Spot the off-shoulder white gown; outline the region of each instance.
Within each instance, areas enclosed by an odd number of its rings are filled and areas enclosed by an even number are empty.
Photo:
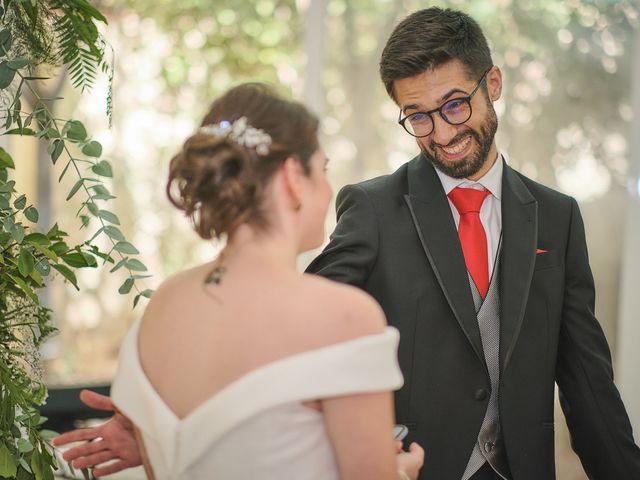
[[[139,321],[133,325],[121,348],[119,369],[111,390],[112,401],[140,430],[157,480],[338,480],[339,476],[333,451],[320,413],[302,405],[302,401],[350,394],[398,389],[402,384],[402,377],[397,362],[398,331],[390,326],[381,334],[362,337],[290,356],[260,367],[239,378],[207,400],[184,418],[178,418],[162,400],[146,377],[139,362],[137,346]]]

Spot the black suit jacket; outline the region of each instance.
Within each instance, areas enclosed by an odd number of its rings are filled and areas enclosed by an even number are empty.
[[[418,441],[427,451],[420,479],[461,480],[482,422],[491,389],[462,251],[448,201],[433,166],[419,155],[394,173],[343,188],[337,198],[338,223],[327,247],[309,266],[308,271],[365,289],[382,305],[389,323],[400,330],[399,362],[406,381],[395,395],[396,421],[410,427],[409,441]],[[501,290],[500,415],[507,455],[514,480],[554,480],[554,382],[558,384],[574,448],[590,478],[601,480],[640,480],[640,451],[634,443],[629,420],[613,380],[610,352],[602,330],[594,315],[594,286],[587,255],[583,223],[575,200],[530,180],[505,164],[503,173],[502,210]]]

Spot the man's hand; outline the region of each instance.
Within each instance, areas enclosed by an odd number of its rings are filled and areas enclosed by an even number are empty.
[[[114,416],[106,422],[96,427],[78,429],[63,434],[53,439],[53,445],[57,447],[73,442],[82,441],[88,442],[64,452],[63,456],[64,460],[72,462],[73,467],[79,469],[93,467],[93,475],[97,477],[108,475],[133,467],[141,465],[142,461],[135,438],[133,424],[129,419],[116,410],[109,397],[87,390],[81,390],[80,398],[82,402],[93,409],[114,412]],[[113,460],[113,462],[103,466],[97,466]]]

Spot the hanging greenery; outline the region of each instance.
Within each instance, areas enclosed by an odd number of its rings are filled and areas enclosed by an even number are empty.
[[[142,297],[150,298],[151,290],[139,288],[136,282],[146,276],[146,266],[137,258],[138,252],[118,227],[121,221],[104,206],[113,197],[106,182],[113,175],[111,163],[102,158],[102,145],[91,137],[79,120],[55,118],[51,106],[62,99],[42,97],[37,82],[49,79],[39,72],[59,70],[82,92],[91,89],[100,70],[112,78],[112,67],[105,55],[107,44],[99,33],[97,22],[107,23],[105,17],[86,0],[2,0],[0,6],[0,131],[2,135],[32,136],[45,143],[52,163],[61,167],[58,181],[69,175],[77,176],[65,199],[83,196],[77,215],[81,229],[92,229],[89,240],[79,244],[70,244],[68,236],[56,223],[41,232],[36,225],[40,217],[37,208],[17,188],[11,174],[17,160],[0,147],[0,478],[52,480],[56,463],[48,441],[53,433],[39,428],[44,421],[36,407],[45,403],[47,392],[41,377],[39,345],[54,332],[50,309],[41,303],[37,294],[54,275],[59,275],[79,290],[75,270],[110,263],[112,272],[123,269],[129,273],[119,290],[123,295],[135,290],[134,307]],[[100,250],[96,241],[99,236],[108,238],[109,251]],[[111,115],[111,93],[106,99],[107,115]]]

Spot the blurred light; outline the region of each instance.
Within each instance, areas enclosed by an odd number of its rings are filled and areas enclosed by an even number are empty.
[[[328,13],[332,16],[340,16],[345,12],[346,8],[346,3],[342,0],[331,0],[328,6]]]
[[[541,95],[545,96],[549,96],[551,94],[552,90],[552,84],[547,77],[542,79],[540,79],[537,83],[538,91]]]
[[[519,52],[518,51],[513,49],[509,49],[505,54],[505,55],[504,59],[506,64],[511,68],[517,68],[520,64],[521,60],[521,56]]]
[[[272,48],[266,48],[260,50],[258,54],[258,58],[260,62],[269,65],[271,65],[277,62],[281,56],[280,50]]]
[[[290,86],[294,84],[299,78],[298,71],[288,62],[280,62],[277,67],[276,71],[279,79],[281,83],[285,85]]]
[[[619,56],[622,52],[621,46],[615,39],[609,30],[604,30],[600,36],[602,42],[603,50],[606,55],[613,56]]]
[[[204,46],[206,42],[206,38],[204,34],[200,31],[194,29],[187,32],[184,36],[184,42],[187,47],[195,50],[200,48]]]
[[[128,12],[122,16],[120,20],[120,24],[123,32],[126,36],[133,37],[140,35],[139,29],[140,19],[138,15],[132,12]]]
[[[596,18],[599,14],[597,9],[595,7],[591,7],[583,4],[579,8],[580,16],[579,20],[581,24],[585,27],[589,28],[594,26]]]
[[[280,42],[281,36],[280,32],[276,28],[272,28],[264,31],[260,36],[260,40],[263,45],[271,47],[276,46]]]
[[[311,4],[311,0],[296,0],[296,2],[297,10],[301,12],[306,12]],[[264,15],[262,16],[266,16],[268,15]]]
[[[566,128],[559,130],[556,136],[557,144],[562,148],[567,150],[571,149],[574,145],[579,144],[584,141],[584,133],[581,127],[576,124],[577,123],[572,123]]]
[[[376,49],[377,45],[377,40],[374,36],[370,35],[363,34],[358,37],[358,45],[361,52],[366,53],[372,52]]]
[[[333,117],[325,116],[322,121],[322,130],[325,135],[329,136],[333,136],[338,134],[341,128],[341,125],[339,121]]]
[[[223,60],[225,55],[223,48],[208,48],[206,51],[206,61],[211,65],[215,65]]]
[[[193,65],[189,68],[188,73],[188,79],[190,84],[195,85],[199,85],[203,84],[206,79],[207,75],[207,66],[203,63],[200,63]],[[159,92],[154,96],[157,98]]]
[[[604,147],[609,155],[614,156],[625,155],[627,152],[627,140],[622,134],[617,132],[607,134],[604,141]]]
[[[618,108],[618,111],[622,119],[628,122],[630,122],[633,118],[633,110],[629,104],[620,104]]]
[[[263,27],[261,23],[255,19],[251,19],[246,21],[242,23],[242,30],[249,36],[254,38],[259,36],[263,32]]]
[[[280,5],[275,11],[275,18],[281,22],[286,22],[290,21],[292,17],[292,12],[291,10],[288,6],[284,5]]]
[[[604,69],[607,73],[613,74],[617,72],[617,64],[615,60],[610,57],[606,57],[601,59],[601,62]]]
[[[565,29],[560,29],[558,32],[558,39],[561,43],[566,45],[570,44],[573,40],[573,36],[569,30]]]
[[[576,45],[578,49],[581,53],[586,54],[590,52],[591,48],[588,41],[583,38],[581,38],[577,40]]]
[[[351,162],[356,158],[357,152],[357,148],[354,142],[343,137],[339,137],[326,148],[327,157],[331,158],[331,161],[336,163]]]
[[[65,316],[65,319],[72,328],[81,329],[95,328],[99,325],[101,316],[101,308],[94,296],[82,295],[67,305]]]
[[[233,24],[236,20],[237,16],[233,10],[229,9],[223,9],[218,13],[217,18],[218,22],[222,25],[228,26]]]
[[[607,165],[611,171],[616,173],[622,176],[626,176],[628,172],[628,160],[626,156],[615,156],[607,155],[606,162]]]
[[[545,77],[547,69],[543,63],[539,61],[531,61],[526,64],[525,69],[525,74],[528,78],[535,79],[540,79]]]
[[[215,21],[210,17],[208,17],[203,19],[198,22],[198,28],[202,33],[207,34],[211,34],[216,32],[217,30],[217,25]]]
[[[223,25],[220,30],[221,34],[225,37],[229,39],[232,39],[238,35],[239,29],[238,24],[234,23],[230,24],[232,25]]]
[[[511,117],[517,122],[523,125],[527,124],[532,121],[533,116],[531,110],[527,107],[521,104],[516,103],[510,108]]]
[[[335,87],[330,89],[327,93],[327,101],[332,105],[337,106],[343,104],[346,100],[346,95],[343,89],[338,87]]]
[[[395,121],[397,120],[399,113],[399,107],[391,99],[387,99],[387,100],[383,102],[380,108],[380,112],[383,118]]]
[[[569,153],[559,158],[553,158],[555,163],[565,163],[556,169],[556,179],[561,190],[576,198],[579,201],[587,201],[600,197],[609,191],[611,184],[611,172],[597,161],[591,149],[591,147],[588,143],[580,147],[576,147]]]
[[[260,0],[256,5],[256,11],[260,16],[265,17],[271,16],[275,8],[273,2],[269,0]],[[306,9],[310,3],[310,0],[298,0],[298,8],[302,10],[306,10]]]
[[[517,98],[523,101],[528,102],[532,102],[537,98],[537,94],[531,86],[528,83],[522,82],[517,83],[514,88],[514,93]]]

